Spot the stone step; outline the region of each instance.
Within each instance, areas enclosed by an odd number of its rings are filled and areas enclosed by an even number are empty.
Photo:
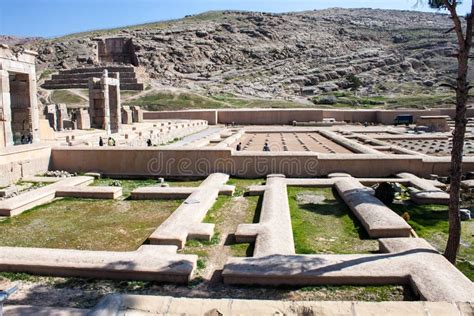
[[[60,74],[62,73],[52,75],[52,80],[65,79],[74,79],[85,78],[87,79],[91,77],[101,77],[103,73],[103,72],[98,71],[100,72],[92,72],[73,74]],[[120,72],[120,79],[125,78],[136,78],[136,73],[134,72]]]
[[[56,193],[56,197],[73,197],[77,198],[100,199],[116,199],[122,196],[122,187],[106,186],[87,186],[79,187],[75,187],[61,187],[57,189]]]
[[[91,72],[102,72],[107,69],[110,72],[135,72],[135,67],[125,66],[123,67],[99,67],[83,68],[79,68],[64,70],[60,70],[59,73],[62,74],[75,74]]]
[[[46,83],[42,85],[42,88],[47,89],[52,89],[50,90],[57,89],[88,89],[88,83],[77,83],[73,84],[59,83],[58,84],[54,83]],[[144,90],[144,84],[142,83],[126,83],[120,85],[120,89],[123,90],[138,90],[140,91]]]
[[[49,83],[55,84],[59,84],[64,83],[62,84],[67,84],[72,83],[70,84],[81,83],[88,83],[89,79],[90,78],[69,78],[67,79],[53,79],[45,81],[45,84],[51,84]],[[136,78],[120,78],[120,82],[123,83],[129,84],[134,84],[138,82]]]
[[[42,87],[46,89],[87,89],[89,78],[101,78],[104,70],[108,70],[109,73],[118,72],[120,76],[121,90],[144,90],[144,84],[138,82],[136,68],[132,67],[94,67],[92,68],[80,68],[64,70],[60,70],[57,74],[53,74],[50,80],[46,80]]]

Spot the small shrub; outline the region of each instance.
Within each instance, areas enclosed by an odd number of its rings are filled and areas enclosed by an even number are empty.
[[[404,212],[402,215],[402,217],[406,222],[410,221],[410,217],[411,218],[409,213],[408,212]]]

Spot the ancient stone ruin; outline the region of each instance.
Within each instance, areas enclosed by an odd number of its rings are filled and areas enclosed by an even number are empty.
[[[2,97],[0,101],[0,147],[6,147],[21,143],[22,139],[28,138],[33,142],[39,142],[39,116],[36,95],[36,82],[35,59],[36,53],[28,51],[26,51],[21,54],[15,54],[4,45],[0,45],[0,94]]]
[[[122,123],[121,114],[120,87],[119,73],[113,73],[109,75],[107,70],[104,70],[101,78],[89,78],[89,112],[91,123],[91,127],[102,129],[104,129],[108,132],[117,133],[120,129]]]

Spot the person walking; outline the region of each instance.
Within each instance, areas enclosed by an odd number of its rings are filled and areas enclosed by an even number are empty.
[[[263,151],[268,152],[270,151],[270,147],[269,147],[268,143],[265,143],[263,149]]]

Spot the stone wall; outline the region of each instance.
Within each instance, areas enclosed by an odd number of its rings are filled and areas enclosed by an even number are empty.
[[[73,148],[53,148],[51,164],[53,169],[66,170],[70,172],[84,172],[93,171],[112,176],[141,176],[146,177],[155,176],[178,177],[203,177],[215,172],[222,172],[235,176],[246,178],[253,178],[262,177],[272,173],[280,173],[290,177],[313,177],[324,176],[334,172],[344,172],[349,173],[356,177],[386,177],[401,172],[410,172],[420,176],[427,177],[431,174],[448,175],[450,165],[449,158],[436,158],[408,155],[345,154],[329,154],[272,152],[266,153],[234,152],[230,149],[197,149],[193,150],[181,149],[130,148],[117,148],[97,149],[85,147],[75,147]],[[474,171],[474,158],[465,158],[463,172]]]
[[[172,119],[180,119],[201,120],[207,120],[209,125],[216,125],[218,121],[217,120],[217,110],[189,110],[185,111],[147,111],[143,113],[143,117],[145,120]]]
[[[135,53],[135,50],[132,39],[128,38],[118,37],[116,38],[112,38],[98,39],[98,54],[99,62],[104,63],[112,63],[131,64],[138,67],[138,59]]]
[[[0,153],[0,187],[6,186],[19,180],[23,177],[32,176],[46,172],[49,166],[51,153],[51,148],[48,146],[28,145],[13,148],[10,150],[5,150]]]
[[[394,118],[400,114],[409,114],[413,115],[415,123],[420,116],[433,115],[447,115],[454,119],[455,109],[439,108],[441,109],[421,110],[413,109],[381,110],[374,109],[370,110],[359,109],[355,110],[345,109],[234,109],[212,110],[193,110],[144,112],[144,120],[165,119],[197,119],[208,120],[209,125],[234,123],[240,125],[291,125],[293,121],[302,122],[321,121],[328,118],[333,118],[337,121],[344,121],[356,123],[367,123],[393,124]],[[474,109],[469,109],[467,113],[468,117],[474,117]]]

